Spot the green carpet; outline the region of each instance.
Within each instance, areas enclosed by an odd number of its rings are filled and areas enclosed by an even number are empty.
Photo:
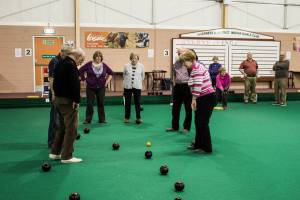
[[[211,129],[214,151],[213,155],[203,155],[185,150],[188,143],[194,138],[194,126],[188,135],[177,133],[165,133],[165,128],[169,127],[171,118],[171,107],[167,105],[144,105],[142,116],[144,123],[140,125],[123,123],[123,106],[106,106],[106,112],[108,124],[104,125],[97,124],[95,118],[94,123],[88,126],[92,130],[86,136],[82,131],[85,126],[80,125],[81,139],[76,142],[75,155],[84,159],[80,164],[63,165],[56,161],[50,161],[53,169],[47,173],[41,171],[40,167],[43,161],[48,161],[48,150],[46,146],[48,122],[49,118],[49,108],[0,109],[0,186],[1,190],[0,195],[0,200],[67,200],[70,193],[75,191],[80,193],[82,200],[173,200],[176,196],[180,196],[185,200],[293,200],[300,198],[300,130],[300,101],[293,101],[286,107],[271,106],[269,102],[245,105],[240,103],[229,103],[229,110],[214,112],[211,121]],[[175,192],[173,188],[176,180],[182,180],[185,184],[184,192]],[[168,176],[160,176],[159,167],[164,164],[168,164],[170,170]],[[153,152],[153,158],[149,160],[144,159],[144,153],[148,148]],[[119,151],[112,151],[111,145],[115,141],[119,142],[121,146]],[[80,123],[84,119],[85,107],[80,109]],[[152,141],[152,147],[146,148],[146,141]]]

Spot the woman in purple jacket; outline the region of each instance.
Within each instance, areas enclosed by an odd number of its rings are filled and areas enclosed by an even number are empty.
[[[209,66],[209,72],[211,79],[212,85],[215,89],[216,87],[216,77],[219,73],[219,69],[222,67],[220,63],[218,63],[219,60],[217,56],[214,56],[212,60],[213,60],[213,64],[212,62]]]
[[[80,77],[80,81],[86,81],[87,85],[86,86],[86,95],[87,99],[86,116],[84,124],[90,124],[92,120],[93,112],[93,103],[96,96],[98,111],[98,115],[99,123],[106,123],[105,115],[104,106],[105,91],[108,84],[112,78],[113,71],[103,62],[103,55],[100,51],[96,51],[93,55],[93,60],[87,63],[79,69]]]

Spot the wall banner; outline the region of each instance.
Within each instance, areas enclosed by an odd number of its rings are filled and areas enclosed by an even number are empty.
[[[149,35],[148,33],[140,32],[85,32],[85,47],[88,48],[145,48],[149,47]]]

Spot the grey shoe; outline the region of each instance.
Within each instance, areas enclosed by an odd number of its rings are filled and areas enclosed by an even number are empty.
[[[53,160],[60,160],[61,159],[61,155],[51,154],[49,154],[49,158]]]

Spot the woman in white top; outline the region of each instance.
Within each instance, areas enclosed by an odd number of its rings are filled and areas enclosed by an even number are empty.
[[[125,106],[125,117],[124,121],[125,123],[129,123],[130,116],[131,112],[131,99],[133,93],[135,106],[136,114],[136,123],[139,124],[142,122],[140,114],[140,107],[141,95],[142,83],[145,76],[144,68],[143,64],[139,63],[139,57],[136,53],[131,53],[130,55],[130,59],[131,63],[129,63],[124,66],[123,77],[124,78],[123,83],[124,88]]]

